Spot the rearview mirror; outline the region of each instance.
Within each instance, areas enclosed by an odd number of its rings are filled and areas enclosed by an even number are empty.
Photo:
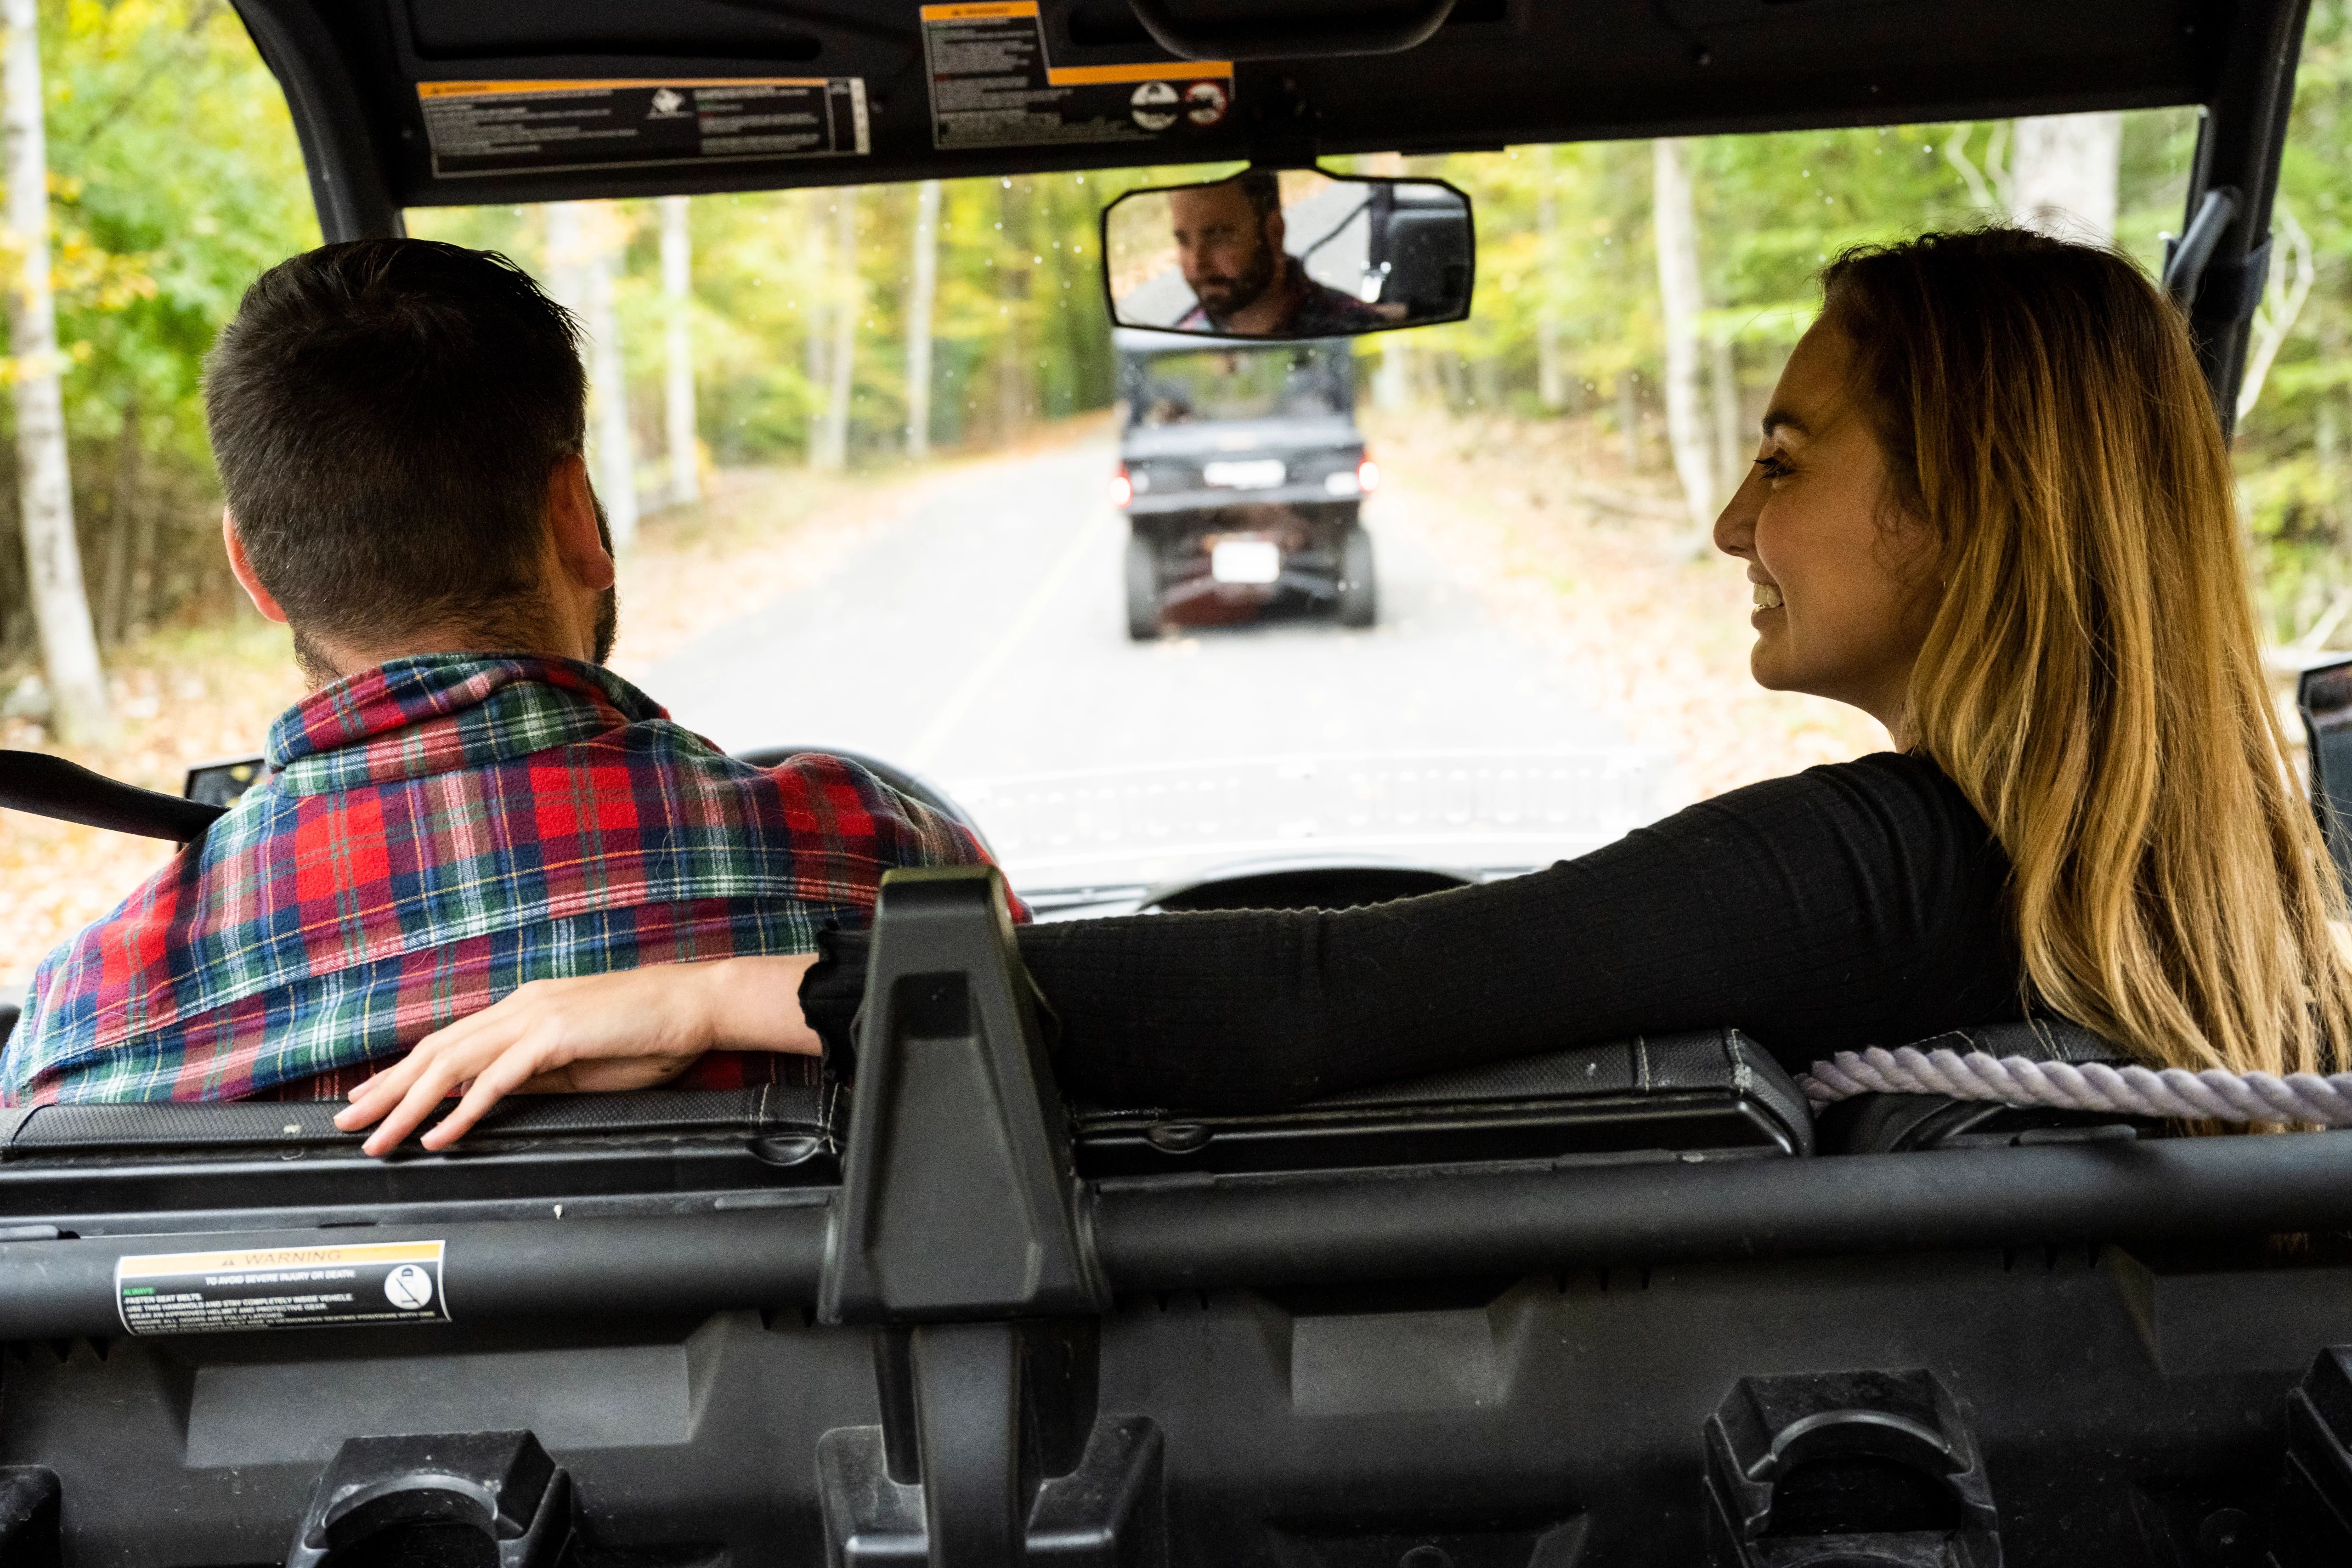
[[[1130,191],[1105,209],[1102,255],[1112,318],[1120,326],[1225,338],[1316,339],[1435,324],[1466,318],[1471,302],[1475,247],[1471,205],[1465,194],[1441,181],[1334,176],[1312,170],[1253,170],[1220,182]]]

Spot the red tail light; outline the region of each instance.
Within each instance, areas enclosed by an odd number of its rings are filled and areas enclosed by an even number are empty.
[[[1114,506],[1124,509],[1129,505],[1133,498],[1134,486],[1123,463],[1115,471],[1109,482],[1110,497]]]
[[[1360,459],[1357,468],[1357,478],[1360,492],[1368,495],[1377,490],[1381,482],[1381,475],[1378,463],[1368,454]]]

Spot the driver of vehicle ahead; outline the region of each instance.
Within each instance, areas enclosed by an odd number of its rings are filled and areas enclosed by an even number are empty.
[[[742,1011],[686,1080],[714,1088],[810,1070],[814,1037],[752,1042],[759,1010],[793,1006],[741,960],[810,952],[824,925],[864,919],[886,869],[982,859],[968,833],[842,760],[807,754],[766,770],[730,760],[604,667],[618,623],[611,541],[583,462],[585,387],[572,320],[502,257],[417,240],[332,245],[285,261],[254,284],[213,353],[205,388],[211,436],[226,497],[224,536],[234,574],[265,616],[290,624],[297,660],[315,690],[271,727],[266,779],[121,906],[46,958],[0,1064],[0,1102],[340,1097],[427,1036],[536,981],[698,961]],[[623,1089],[677,1079],[682,1058],[641,1055],[614,1063],[546,1059],[505,1089]]]
[[[1376,311],[1354,297],[1315,281],[1284,247],[1286,231],[1277,175],[1270,171],[1252,171],[1224,182],[1177,189],[1170,195],[1172,230],[1183,278],[1199,302],[1174,323],[1178,329],[1210,330],[1234,336],[1318,337],[1360,332],[1383,324]]]

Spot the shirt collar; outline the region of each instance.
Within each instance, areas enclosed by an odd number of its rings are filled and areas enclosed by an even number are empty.
[[[635,687],[602,667],[564,659],[520,655],[438,654],[397,658],[351,676],[308,697],[275,721],[266,742],[267,760],[287,794],[310,795],[477,767],[589,738],[634,722],[667,718],[664,710]]]

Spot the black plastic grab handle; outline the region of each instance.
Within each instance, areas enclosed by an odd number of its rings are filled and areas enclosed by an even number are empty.
[[[1453,10],[1456,0],[1423,0],[1410,11],[1343,23],[1318,19],[1261,16],[1240,22],[1201,24],[1183,22],[1172,14],[1167,0],[1129,0],[1135,17],[1160,46],[1181,58],[1203,60],[1230,60],[1329,58],[1398,53],[1419,46],[1438,32]]]
[[[2161,285],[2181,310],[2189,310],[2223,233],[2240,211],[2241,195],[2234,187],[2219,187],[2206,192],[2184,233],[2168,246]]]
[[[128,834],[186,843],[198,838],[224,814],[224,807],[188,800],[116,781],[47,752],[0,749],[0,807]]]

